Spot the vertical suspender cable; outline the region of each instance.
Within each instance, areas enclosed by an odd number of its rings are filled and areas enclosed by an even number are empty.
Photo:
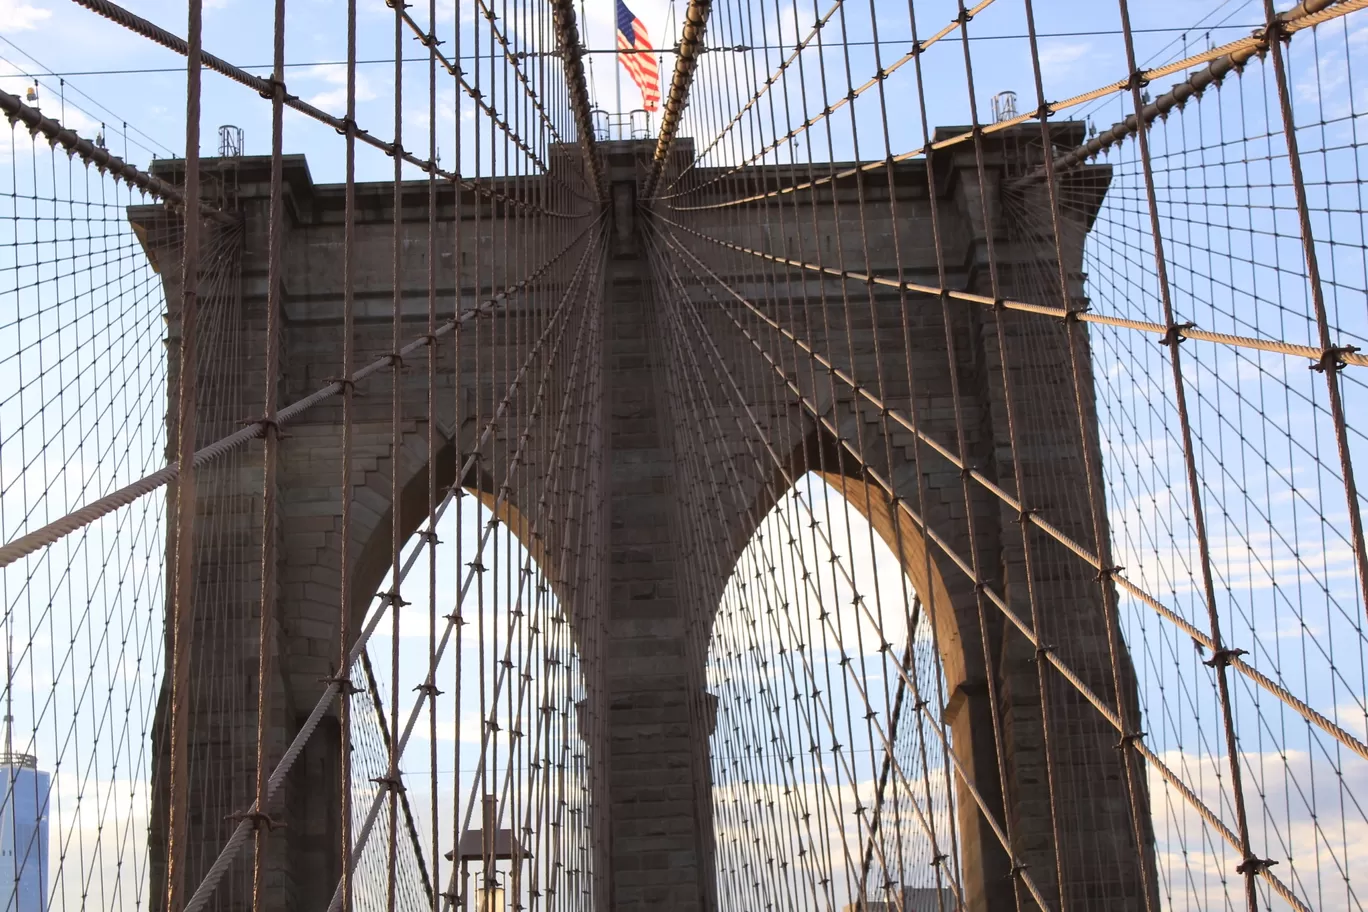
[[[175,493],[176,518],[171,611],[171,706],[169,836],[167,846],[166,910],[176,912],[183,906],[188,842],[189,753],[187,743],[191,710],[190,668],[192,659],[194,590],[195,522],[196,509],[194,456],[196,440],[197,376],[196,323],[198,302],[200,177],[199,172],[202,0],[189,0],[187,38],[186,165],[184,208],[179,392],[177,399],[177,458],[180,470]]]

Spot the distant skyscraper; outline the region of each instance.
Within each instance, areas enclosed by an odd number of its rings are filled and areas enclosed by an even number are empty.
[[[48,912],[48,814],[50,775],[37,769],[37,759],[32,755],[13,752],[7,748],[0,755],[0,829],[0,912]]]

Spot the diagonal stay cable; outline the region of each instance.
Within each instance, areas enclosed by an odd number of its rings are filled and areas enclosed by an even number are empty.
[[[1140,80],[1141,84],[1220,59],[1252,50],[1251,57],[1268,48],[1268,39],[1263,29],[1252,35],[1159,67],[1140,71],[1132,76],[1066,99],[1046,104],[1040,109],[978,128],[977,135],[988,135],[1059,113],[1090,101],[1127,90],[1133,80]],[[871,172],[945,148],[972,141],[977,132],[971,129],[886,158],[856,165],[826,176],[745,197],[705,205],[672,207],[679,211],[695,211],[727,208],[778,196],[813,189],[862,172]],[[1330,0],[1330,5],[1313,13],[1306,11],[1307,2],[1286,12],[1279,31],[1285,37],[1368,7],[1368,0]],[[851,98],[847,96],[783,136],[729,173],[743,169],[820,121],[831,112],[844,106]],[[856,97],[881,81],[877,75],[852,94]]]
[[[524,280],[479,304],[466,309],[442,324],[430,338],[426,334],[418,336],[396,353],[385,354],[355,372],[351,378],[336,380],[279,411],[276,423],[284,425],[340,392],[348,385],[380,372],[395,363],[392,354],[402,357],[411,354],[453,332],[469,320],[503,308],[509,299],[534,283],[578,244],[587,232],[598,225],[597,221],[581,230],[569,244]],[[0,569],[25,556],[53,544],[75,531],[173,481],[179,474],[178,464],[173,463],[0,547]],[[257,421],[196,451],[193,464],[198,467],[211,462],[265,433],[265,423]]]
[[[859,462],[870,479],[895,499],[899,508],[921,531],[960,571],[966,575],[1002,615],[1061,676],[1121,735],[1132,739],[1133,747],[1170,784],[1174,787],[1204,820],[1235,848],[1241,848],[1241,840],[1162,759],[1145,744],[1143,738],[1127,731],[1122,720],[1049,645],[1042,642],[1031,627],[1009,604],[990,582],[977,576],[967,561],[910,506],[907,498],[899,497],[891,479],[863,461],[826,415],[820,411],[753,337],[724,309],[725,315],[775,369],[778,375],[804,408],[838,440],[840,446]],[[1258,872],[1274,891],[1300,912],[1311,912],[1310,908],[1284,883],[1264,866]],[[938,732],[943,741],[946,753],[966,780],[967,775],[942,733]],[[735,293],[703,264],[693,259],[722,287],[735,297]],[[771,450],[771,458],[782,471],[782,460]],[[906,670],[898,668],[899,677],[906,678]],[[677,250],[681,249],[667,238],[666,243]],[[693,279],[703,284],[703,279],[694,272]],[[861,601],[859,605],[868,614],[869,608]],[[989,816],[990,826],[997,823]],[[709,296],[716,300],[709,289]]]
[[[368,650],[363,650],[361,654],[361,664],[366,683],[366,690],[374,710],[383,745],[386,752],[391,750],[392,737],[384,710],[383,702]],[[425,894],[431,902],[433,887],[422,852],[422,847],[407,792],[401,790],[399,798],[409,839],[414,851]]]
[[[539,412],[544,399],[549,370],[565,336],[568,312],[575,300],[573,293],[577,290],[584,260],[563,297],[556,316],[547,326],[531,350],[499,409],[486,426],[487,435],[502,417],[528,366],[534,362],[542,346],[555,330],[555,340],[546,360],[548,371],[542,374],[529,420]],[[456,597],[457,607],[463,604],[470,588],[482,569],[481,558],[498,520],[492,520],[485,525]],[[510,459],[496,499],[489,509],[491,516],[496,516],[507,502],[513,474],[522,461],[531,430],[521,433],[516,449]],[[351,850],[351,864],[356,864],[365,848],[385,797],[385,789],[381,788],[374,796]],[[460,617],[454,610],[447,618],[447,624],[430,660],[424,687],[433,686],[439,664]],[[421,691],[396,744],[396,753],[402,756],[427,698],[427,694]],[[341,880],[327,908],[332,912],[341,908]],[[457,477],[461,478],[474,466],[475,455],[472,451]],[[501,686],[504,673],[501,669],[497,683]],[[489,728],[485,725],[483,738],[487,741]],[[398,783],[385,783],[388,788],[396,787]],[[483,768],[485,755],[482,751],[480,764]],[[585,260],[594,251],[586,249]],[[468,828],[470,810],[468,806],[466,824]],[[529,549],[526,560],[532,560]],[[516,622],[510,617],[510,627]]]
[[[780,652],[784,657],[784,668],[789,677],[789,683],[798,692],[800,688],[792,657],[796,654],[801,661],[803,673],[825,726],[834,739],[839,738],[831,705],[820,698],[816,670],[800,645],[798,649]],[[785,539],[794,556],[795,564],[804,567],[800,589],[806,589],[809,595],[819,601],[822,597],[821,591],[812,580],[812,574],[807,572],[804,555],[787,512],[783,512],[782,530],[787,532]],[[832,556],[831,563],[837,567],[847,583],[851,584],[851,576],[833,550],[833,545],[827,533],[819,531],[819,523],[812,506],[807,499],[795,490],[794,500],[806,514],[816,542],[818,538]],[[705,409],[715,435],[703,435],[703,450],[709,450],[709,439],[723,440],[727,436],[721,429],[714,406],[707,402]],[[733,418],[747,445],[747,449],[757,469],[768,474],[750,442],[753,435],[748,432],[739,415],[733,410]],[[761,587],[762,597],[766,599],[768,606],[764,613],[769,619],[771,628],[776,635],[782,637],[784,633],[773,605],[769,603],[770,595],[767,587]],[[937,845],[934,829],[930,824],[926,812],[914,797],[913,808],[923,832]],[[847,670],[847,675],[864,703],[866,709],[871,710],[866,690],[856,671],[847,663],[842,663]],[[833,634],[838,648],[845,654],[845,646],[839,628],[831,622],[830,614],[823,612],[819,617],[822,625],[828,633]],[[725,509],[716,479],[711,479],[710,487],[718,521],[725,526]],[[685,347],[694,380],[690,387],[701,385],[703,381],[701,369],[691,348]],[[735,466],[725,460],[721,460],[734,485],[740,488],[744,484],[736,472]],[[773,691],[761,687],[761,692],[770,712],[777,712]],[[785,467],[779,466],[779,472],[788,487],[794,488],[795,480]],[[896,772],[905,787],[909,786],[912,780],[895,761]],[[800,636],[788,614],[784,610],[789,635],[796,638]],[[815,724],[805,706],[804,719],[810,735]],[[765,488],[771,497],[778,497],[773,484],[767,481]],[[891,731],[885,739],[884,732],[880,729],[880,736],[885,742],[885,752],[890,747]],[[959,900],[962,901],[958,884],[952,883],[951,888]],[[847,762],[839,766],[848,775],[854,775]],[[796,789],[797,785],[786,782],[785,789]],[[880,862],[886,865],[886,860],[880,850]],[[675,285],[679,287],[679,280],[675,274]],[[697,408],[697,402],[691,400],[691,405]],[[758,517],[752,516],[751,521],[758,521]],[[690,313],[697,321],[697,313]],[[682,320],[675,312],[675,320]],[[684,333],[682,325],[677,332]],[[791,771],[783,768],[786,775]],[[759,442],[766,444],[762,437]]]
[[[964,25],[971,18],[992,4],[995,0],[982,0],[962,17],[957,17],[935,34],[916,44],[913,48],[858,87],[839,99],[760,150],[748,159],[706,182],[682,192],[662,197],[662,199],[671,199],[694,194],[744,169],[839,111],[895,72]],[[840,8],[839,2],[813,28],[805,42],[813,39],[827,23],[830,16]],[[738,120],[752,102],[762,98],[763,92],[758,92],[736,116]],[[806,44],[794,52],[794,56],[781,65],[778,72],[782,72]],[[776,80],[773,75],[766,83],[766,88]],[[732,127],[730,123],[722,135]]]
[[[808,355],[875,409],[883,413],[976,482],[1010,509],[1022,514],[1018,501],[980,471],[969,467],[946,446],[920,428],[898,409],[888,407],[865,387],[855,384],[849,374],[771,318],[731,287],[675,238],[666,242],[696,264],[722,289]],[[1104,568],[1094,554],[1035,512],[1024,513],[1025,520],[1038,528],[1085,562],[1099,573],[1108,575],[1111,579],[1207,649],[1214,651],[1216,647],[1211,638],[1114,568]],[[1236,656],[1230,663],[1264,689],[1275,696],[1304,718],[1362,758],[1368,759],[1368,745],[1338,725],[1283,687]],[[803,396],[790,381],[789,386],[798,395]],[[754,342],[765,357],[770,354]]]
[[[694,160],[687,165],[665,189],[669,191],[679,184],[689,172],[698,167],[700,162],[720,143],[751,108],[758,103],[779,80],[835,14],[844,0],[837,0],[816,21],[809,31],[794,47],[788,56],[784,58],[771,74],[729,121],[708,144],[705,148],[695,154]],[[672,199],[675,195],[667,193],[661,196],[662,199]]]
[[[370,638],[385,615],[384,607],[394,607],[386,600],[381,610],[376,611],[363,627],[348,656],[347,666],[331,679],[313,710],[302,725],[270,776],[267,785],[268,800],[279,788],[342,689],[342,682],[363,653]],[[220,881],[253,831],[252,823],[244,813],[243,818],[225,843],[219,855],[187,902],[183,912],[199,912],[209,903]],[[420,552],[415,551],[405,570],[412,566]],[[254,803],[248,813],[255,813]]]
[[[740,405],[754,431],[754,435],[765,451],[779,476],[783,479],[788,489],[795,489],[796,481],[765,435],[759,421],[746,401],[720,352],[714,339],[708,334],[696,307],[682,291],[683,281],[676,276],[675,281],[681,289],[681,303],[685,303],[697,327],[695,331],[705,342],[719,372],[733,390],[733,401]],[[960,766],[958,759],[948,748],[943,731],[940,735],[947,746],[947,754],[958,769],[962,782],[998,839],[1003,849],[1015,859],[1015,853],[1006,831],[992,814],[986,801],[969,775]],[[859,592],[850,570],[835,556],[833,544],[825,532],[816,532],[822,543],[833,556],[832,562],[853,592]],[[871,708],[864,683],[850,664],[845,663],[846,675],[867,708]],[[843,655],[847,652],[840,630],[830,621],[830,612],[823,612],[818,618],[833,636]],[[1022,866],[1019,875],[1041,908],[1049,908],[1033,879]],[[739,414],[733,416],[758,467],[762,462],[750,447],[750,434],[746,433]],[[807,513],[814,530],[819,526],[815,513],[804,497],[797,495],[797,500]],[[879,629],[878,621],[869,612],[869,608],[863,599],[856,599],[855,604],[862,608],[867,618]],[[901,667],[896,670],[901,680],[912,686],[917,687],[907,676],[906,669]],[[814,415],[828,431],[836,435],[836,430],[825,417],[818,416]],[[895,759],[892,765],[905,783],[911,781]],[[887,734],[880,728],[880,736],[887,751],[893,747]],[[749,334],[727,313],[735,326],[749,339]],[[828,709],[828,725],[835,726]],[[844,446],[855,456],[854,449],[843,442]],[[776,363],[775,367],[783,377],[783,370]],[[807,586],[812,587],[811,579],[806,579]],[[805,654],[802,659],[806,666],[808,660]],[[814,593],[820,599],[820,592],[814,589]],[[710,289],[709,297],[716,301]],[[699,277],[694,273],[696,282]],[[875,477],[871,469],[871,477]]]
[[[715,340],[706,330],[697,310],[692,304],[676,269],[670,265],[668,271],[680,296],[680,301],[688,303],[689,312],[698,326],[696,333],[706,344],[722,376],[726,377],[735,395],[734,401],[738,403],[751,421],[754,433],[749,432],[739,414],[733,409],[733,418],[761,477],[768,478],[770,474],[750,443],[752,435],[766,451],[779,475],[785,482],[785,489],[793,491],[794,500],[807,513],[808,525],[813,531],[814,546],[818,539],[832,557],[830,561],[852,592],[856,594],[855,604],[864,608],[865,615],[877,628],[882,629],[877,620],[870,615],[867,604],[858,594],[859,588],[853,575],[836,553],[833,542],[827,533],[820,530],[820,522],[807,498],[801,492],[790,468],[777,456],[750,408],[741,397],[741,392],[720,354]],[[873,711],[865,682],[848,663],[844,663],[850,683],[859,695],[867,711]],[[817,616],[823,626],[832,634],[841,653],[846,655],[846,647],[839,627],[832,624],[829,612],[824,611]],[[785,528],[788,533],[787,539],[797,561],[802,564],[805,559],[785,513]],[[914,809],[923,828],[935,843],[934,831],[921,808],[914,800]],[[722,461],[738,490],[745,486],[733,466],[727,459]],[[910,785],[912,778],[907,776],[896,759],[892,759],[892,768],[905,785]],[[804,574],[803,581],[810,592],[820,602],[822,595],[810,578],[810,574]],[[719,440],[725,436],[717,422],[715,410],[709,403],[707,409]],[[702,373],[689,347],[685,347],[699,384],[703,383]],[[775,489],[772,480],[766,480],[765,485],[769,497],[778,503],[781,493]],[[891,735],[880,730],[879,734],[886,752],[892,750]],[[804,655],[804,668],[811,678],[812,671]],[[660,242],[653,236],[651,240],[654,249],[659,250]],[[975,795],[982,811],[988,813],[979,796]],[[663,262],[666,258],[663,253],[657,252],[657,259]],[[899,686],[905,685],[907,681],[905,674]],[[833,724],[827,709],[828,725]],[[884,863],[883,854],[880,850],[880,862]],[[1004,841],[1004,848],[1008,847],[1010,841]],[[716,303],[716,299],[709,291],[709,295]],[[1007,833],[1000,834],[1006,840]],[[777,624],[771,613],[772,621]],[[912,686],[917,688],[914,680]],[[944,724],[937,721],[938,726]]]
[[[19,97],[0,90],[0,111],[13,123],[21,123],[32,133],[40,133],[54,145],[60,144],[68,153],[78,156],[83,162],[111,175],[177,209],[183,208],[185,200],[181,190],[158,177],[145,173],[87,139],[82,138],[73,130],[66,128],[57,120],[44,116],[39,110],[24,103]],[[235,225],[239,221],[234,216],[201,203],[200,210],[203,215],[227,225]]]
[[[1076,167],[1106,151],[1194,98],[1199,98],[1207,88],[1219,84],[1226,75],[1238,71],[1253,58],[1264,55],[1276,37],[1271,29],[1262,29],[1250,38],[1226,46],[1234,49],[1211,60],[1207,67],[1192,74],[1144,106],[1139,117],[1133,113],[1078,147],[1054,159],[1053,167],[1056,171]],[[1283,34],[1313,26],[1357,9],[1368,8],[1368,3],[1357,0],[1339,4],[1340,9],[1329,9],[1337,4],[1337,0],[1305,0],[1295,8],[1279,14],[1277,20]],[[1016,186],[1046,178],[1048,168],[1042,166],[1017,180]]]
[[[271,775],[267,787],[267,801],[275,794],[327,710],[340,691],[350,672],[385,613],[385,608],[397,610],[393,596],[382,596],[382,607],[366,624],[348,655],[348,663],[329,682],[314,709]],[[218,857],[186,905],[184,912],[198,912],[208,904],[221,880],[253,829],[250,817],[256,810],[255,802],[225,844]],[[486,422],[479,438],[456,476],[457,481],[448,492],[433,517],[434,524],[459,489],[459,480],[469,472],[482,449],[491,438],[494,430],[506,412],[522,372],[511,382],[499,409]],[[422,549],[414,549],[399,572],[399,579],[405,578],[422,553]],[[462,598],[470,583],[469,573],[457,598]],[[523,371],[535,358],[536,349],[524,363]],[[481,548],[491,531],[487,528],[481,537]],[[589,246],[581,259],[581,266],[593,248]],[[568,289],[561,306],[569,297]]]
[[[433,175],[490,198],[495,198],[520,209],[559,218],[577,218],[574,214],[550,211],[511,196],[481,181],[462,178],[458,174],[444,170],[434,161],[420,158],[404,149],[398,142],[386,142],[358,126],[354,120],[334,116],[286,91],[283,100],[285,105],[317,121],[332,127],[343,135],[351,135],[388,155],[396,156],[427,174]],[[189,49],[185,41],[172,33],[108,0],[72,0],[78,4],[176,53],[187,54]],[[202,56],[202,65],[267,97],[274,95],[273,80],[256,76],[206,51]]]
[[[543,173],[554,174],[548,163],[542,159],[523,137],[514,130],[482,93],[469,83],[457,60],[450,59],[438,49],[440,43],[432,34],[425,32],[405,7],[398,14],[414,34],[418,41],[428,47],[431,55],[457,82],[461,89],[477,106]],[[561,139],[550,121],[540,100],[523,78],[523,82],[536,108],[556,141]],[[562,184],[566,190],[578,196],[584,197],[557,177],[557,182]],[[495,29],[494,34],[502,42],[503,36]]]
[[[1010,299],[996,300],[989,296],[960,290],[904,281],[895,278],[824,266],[745,247],[712,237],[657,213],[656,217],[701,239],[730,250],[773,262],[817,273],[826,277],[865,284],[872,284],[918,294],[933,296],[945,295],[955,300],[1052,317],[1062,320],[1074,320],[1136,330],[1167,338],[1172,332],[1163,324],[1110,316]],[[1368,367],[1368,354],[1341,347],[1324,350],[1311,346],[1208,331],[1193,327],[1184,327],[1181,337],[1239,348],[1253,349],[1308,359],[1315,364],[1333,363],[1331,359],[1347,365]]]

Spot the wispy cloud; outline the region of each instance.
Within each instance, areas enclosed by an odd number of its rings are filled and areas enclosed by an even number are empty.
[[[1069,78],[1081,61],[1085,59],[1093,50],[1092,43],[1087,41],[1044,40],[1040,48],[1040,60],[1042,75],[1047,87],[1059,81]]]
[[[0,22],[4,23],[7,31],[16,32],[36,29],[43,22],[50,18],[52,14],[50,10],[28,3],[23,0],[0,0]]]
[[[310,80],[322,83],[331,87],[306,98],[310,104],[328,110],[339,110],[345,107],[347,97],[346,68],[340,65],[319,65],[308,68],[296,76],[296,80]],[[363,73],[356,73],[356,97],[358,102],[370,101],[377,97],[369,80]]]

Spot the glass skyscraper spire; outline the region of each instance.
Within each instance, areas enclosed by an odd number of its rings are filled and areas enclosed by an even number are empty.
[[[37,768],[37,758],[29,754],[13,752],[8,736],[0,760],[0,780],[3,784],[3,792],[0,796],[0,912],[48,912],[48,815],[50,774]]]

